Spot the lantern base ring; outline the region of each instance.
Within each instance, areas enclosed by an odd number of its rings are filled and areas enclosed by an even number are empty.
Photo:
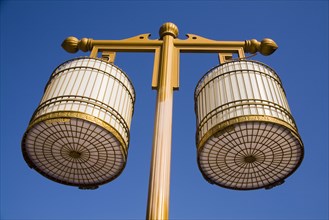
[[[121,152],[125,155],[127,155],[127,153],[128,147],[121,135],[110,125],[102,120],[98,119],[98,118],[91,115],[79,112],[71,111],[57,111],[59,112],[54,112],[40,116],[31,122],[30,123],[27,129],[27,131],[31,128],[36,124],[41,122],[44,121],[47,123],[64,122],[66,122],[70,120],[70,118],[76,118],[85,120],[91,122],[100,126],[104,128],[114,135],[118,140],[123,148],[123,152]]]
[[[231,130],[233,125],[238,123],[255,121],[260,122],[268,122],[280,125],[285,127],[289,129],[296,138],[302,143],[301,139],[298,134],[297,129],[286,122],[277,118],[265,115],[246,115],[248,116],[243,116],[232,118],[221,123],[217,125],[212,128],[207,132],[206,133],[197,144],[198,147],[198,151],[200,151],[205,143],[211,136],[216,135],[219,133],[222,133]]]

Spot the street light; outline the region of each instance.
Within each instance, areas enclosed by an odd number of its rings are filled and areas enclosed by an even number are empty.
[[[275,72],[264,64],[245,60],[245,53],[253,53],[259,52],[264,55],[271,55],[278,47],[272,39],[237,41],[216,41],[192,34],[188,34],[185,40],[178,39],[178,27],[172,23],[164,23],[160,29],[160,39],[149,39],[150,34],[143,34],[123,40],[98,40],[70,37],[63,42],[62,47],[73,54],[79,50],[91,51],[90,58],[80,58],[65,62],[56,69],[49,80],[43,97],[29,124],[22,141],[22,151],[25,159],[29,166],[48,178],[61,183],[87,189],[93,189],[116,178],[125,167],[129,142],[129,129],[134,106],[135,94],[132,84],[124,72],[113,64],[117,52],[154,52],[154,62],[152,88],[157,90],[152,159],[151,163],[147,215],[148,219],[168,219],[172,128],[173,91],[179,88],[179,53],[219,53],[220,66],[209,71],[198,83],[195,93],[195,101],[197,120],[197,136],[198,162],[200,170],[208,181],[227,188],[242,189],[270,188],[280,183],[298,167],[303,157],[303,145],[292,117],[279,79]],[[238,61],[231,61],[233,54],[238,54]],[[97,57],[101,53],[101,58]]]

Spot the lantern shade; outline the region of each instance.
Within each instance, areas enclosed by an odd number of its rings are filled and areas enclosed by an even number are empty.
[[[57,182],[82,188],[93,189],[116,178],[125,167],[129,142],[129,131],[134,107],[135,93],[132,84],[124,72],[114,65],[98,59],[90,58],[79,58],[65,62],[55,69],[49,80],[42,99],[32,118],[22,141],[22,153],[29,166],[48,178]]]
[[[302,142],[289,108],[281,81],[275,71],[263,64],[255,61],[234,61],[212,68],[199,82],[195,91],[195,108],[197,119],[197,127],[196,140],[198,152],[198,165],[204,177],[211,183],[227,188],[245,190],[264,188],[270,188],[281,183],[298,168],[303,158],[304,151]]]

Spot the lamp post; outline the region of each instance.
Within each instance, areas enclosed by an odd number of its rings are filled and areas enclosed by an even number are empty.
[[[147,212],[147,219],[168,219],[169,207],[170,170],[172,132],[172,120],[173,92],[179,88],[179,53],[217,53],[221,64],[229,64],[233,54],[238,54],[240,61],[244,60],[245,54],[259,52],[264,55],[271,55],[278,47],[272,39],[237,41],[216,41],[192,34],[188,34],[185,40],[178,39],[178,28],[172,23],[164,23],[159,30],[160,39],[149,39],[149,33],[122,40],[98,40],[70,37],[63,42],[62,46],[67,52],[74,53],[80,49],[85,52],[91,51],[89,58],[79,59],[65,63],[56,69],[49,82],[42,101],[31,120],[22,142],[23,155],[28,164],[47,177],[58,182],[83,188],[95,188],[116,178],[124,168],[129,141],[129,130],[134,101],[134,90],[127,76],[113,64],[117,52],[154,52],[154,64],[152,80],[152,88],[157,90],[157,96],[154,125],[153,148],[150,173]],[[229,188],[241,189],[270,188],[292,173],[300,165],[303,155],[303,146],[295,125],[289,111],[288,106],[279,107],[286,100],[283,93],[279,99],[267,101],[255,96],[250,103],[243,102],[251,97],[247,95],[253,93],[252,72],[248,76],[250,80],[242,82],[246,88],[244,100],[239,89],[240,99],[236,101],[237,95],[228,96],[220,102],[214,101],[214,92],[219,91],[216,85],[212,87],[203,77],[196,90],[196,110],[199,127],[197,133],[198,161],[201,172],[208,181]],[[287,147],[294,147],[293,152],[281,157],[289,171],[277,165],[281,170],[280,175],[273,171],[267,182],[253,173],[266,172],[260,168],[256,169],[257,164],[262,167],[262,162],[267,163],[266,155],[249,141],[250,134],[256,130],[255,137],[266,139],[266,134],[259,136],[261,129],[270,127],[268,134],[272,136],[278,131],[285,134],[286,142],[294,142]],[[243,146],[248,150],[239,157],[242,161],[240,169],[230,172],[216,168],[221,163],[225,163],[226,158],[216,162],[215,167],[211,161],[218,148],[227,148],[218,141],[223,136],[224,143],[230,130],[238,133],[238,129],[241,135],[236,137],[247,143]],[[231,183],[230,174],[240,170],[247,172],[241,176],[234,176],[232,180],[254,178],[254,182],[261,181],[261,184]],[[272,73],[260,73],[258,64],[255,79],[262,80],[275,77]],[[279,84],[270,91],[263,87],[257,89],[259,93],[281,92]],[[236,74],[230,80],[246,80],[245,76],[235,67]],[[227,114],[213,124],[209,123],[209,117],[222,114]],[[232,107],[232,102],[235,107],[234,117],[225,110]],[[90,81],[94,82],[92,88],[98,88],[96,92],[90,91],[88,85]],[[285,161],[288,156],[294,157],[293,164]],[[273,111],[283,112],[289,116],[287,120],[278,113]],[[101,171],[91,168],[93,164],[102,168]],[[262,150],[267,141],[255,143],[261,145]],[[53,137],[51,133],[59,131],[60,135]],[[215,78],[221,80],[222,71]],[[102,54],[101,60],[97,58],[98,52]],[[267,156],[275,160],[276,154]],[[241,136],[247,131],[245,141]],[[217,177],[222,175],[229,177],[222,179]],[[204,88],[203,82],[208,85],[208,90]],[[221,85],[227,85],[224,78]],[[224,87],[232,92],[234,88]],[[56,138],[66,140],[57,142]],[[115,159],[103,159],[104,156]],[[57,161],[66,161],[60,165]],[[271,143],[278,140],[274,137]],[[111,95],[101,95],[109,92]],[[247,105],[248,110],[242,108]],[[243,126],[249,127],[245,131]],[[100,137],[104,141],[97,141]],[[92,135],[93,139],[87,137]]]

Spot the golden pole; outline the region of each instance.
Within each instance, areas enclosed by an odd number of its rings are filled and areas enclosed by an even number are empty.
[[[171,150],[172,134],[172,118],[173,98],[172,71],[173,67],[174,47],[173,40],[178,36],[178,29],[173,23],[165,23],[160,29],[160,36],[163,40],[163,46],[161,52],[160,68],[157,91],[157,95],[153,142],[153,148],[150,172],[148,201],[147,212],[147,219],[168,219],[169,207],[170,175]]]

